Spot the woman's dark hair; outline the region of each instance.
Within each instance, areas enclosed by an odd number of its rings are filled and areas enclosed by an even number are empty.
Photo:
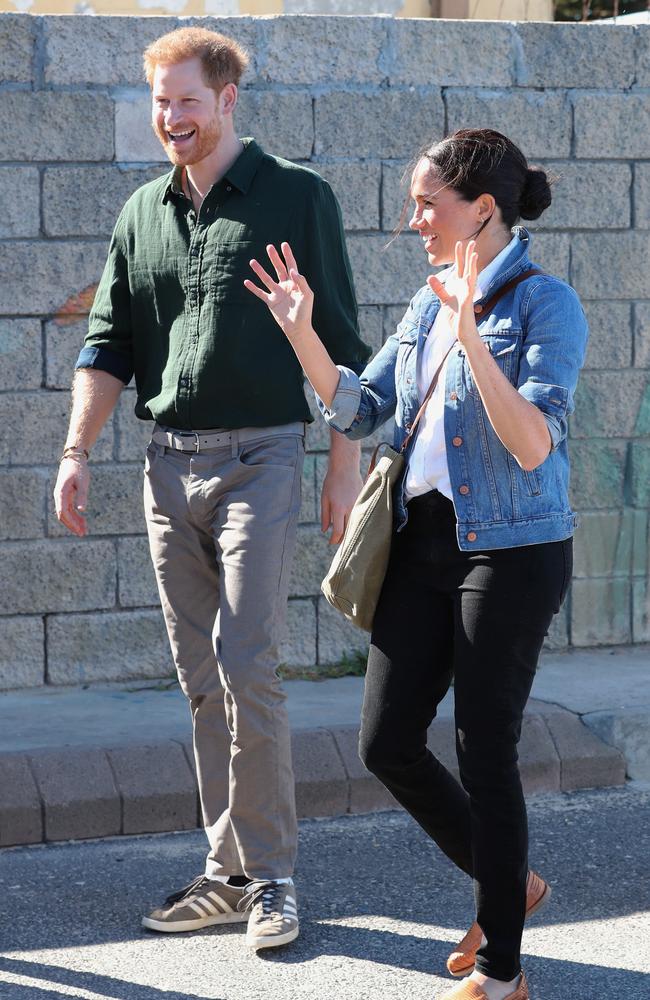
[[[444,185],[451,187],[466,201],[473,201],[482,194],[491,194],[500,210],[505,225],[510,229],[520,217],[529,220],[537,219],[551,203],[550,179],[541,167],[530,167],[520,149],[504,135],[491,129],[461,129],[437,143],[428,145],[421,150],[413,163],[413,167],[424,158],[430,161]]]

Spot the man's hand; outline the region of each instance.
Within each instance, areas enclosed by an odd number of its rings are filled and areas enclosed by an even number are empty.
[[[334,467],[330,465],[324,481],[321,497],[321,528],[324,533],[331,527],[330,544],[339,544],[343,537],[349,515],[363,484],[357,461],[345,467]]]
[[[90,476],[87,460],[81,456],[62,458],[54,490],[55,509],[58,520],[62,523],[74,534],[81,537],[85,536],[87,532],[87,525],[84,513],[86,508]]]

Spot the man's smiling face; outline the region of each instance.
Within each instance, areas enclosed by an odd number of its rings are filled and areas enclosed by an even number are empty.
[[[222,129],[218,97],[215,91],[204,82],[200,60],[195,58],[174,64],[160,64],[156,66],[152,83],[152,124],[155,132],[171,162],[175,165],[187,166],[198,163],[215,150],[222,136]]]

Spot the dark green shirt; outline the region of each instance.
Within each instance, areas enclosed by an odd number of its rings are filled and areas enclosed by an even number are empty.
[[[315,292],[313,324],[335,362],[360,372],[370,352],[358,335],[356,301],[338,204],[328,184],[312,171],[266,154],[253,140],[246,138],[244,150],[226,174],[208,193],[198,215],[181,188],[181,168],[141,187],[126,203],[116,224],[105,267],[90,316],[88,334],[76,366],[101,368],[128,383],[134,373],[137,391],[136,415],[182,429],[232,428],[281,424],[310,418],[301,368],[289,343],[264,304],[245,289],[243,279],[254,276],[248,263],[253,256],[270,267],[265,246],[289,241],[300,269]]]

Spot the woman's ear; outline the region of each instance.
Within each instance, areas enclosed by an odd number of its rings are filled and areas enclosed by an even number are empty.
[[[493,215],[496,207],[496,201],[492,195],[487,193],[481,195],[476,201],[478,215],[477,216],[477,220],[479,223],[483,223]]]

